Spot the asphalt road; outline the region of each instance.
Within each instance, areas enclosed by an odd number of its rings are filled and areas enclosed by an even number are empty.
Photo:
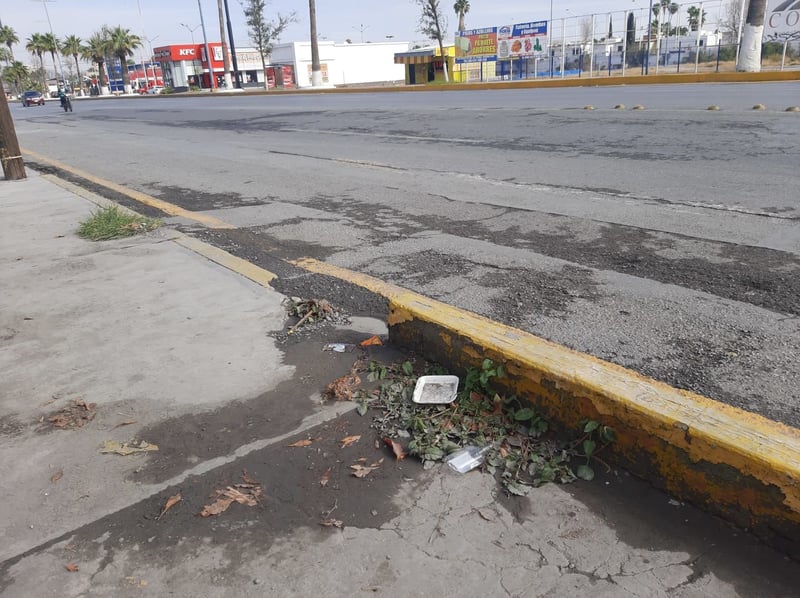
[[[204,231],[176,219],[172,223],[254,261],[307,255],[379,277],[673,384],[796,426],[800,425],[800,241],[797,157],[800,153],[800,115],[784,111],[798,102],[799,83],[773,83],[459,92],[140,98],[75,102],[75,113],[65,114],[54,106],[13,110],[21,146],[192,210],[208,212],[240,228],[232,231]],[[350,305],[351,312],[368,312],[372,306]]]

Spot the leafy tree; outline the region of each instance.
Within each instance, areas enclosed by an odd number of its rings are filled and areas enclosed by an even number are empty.
[[[39,33],[32,33],[26,41],[26,50],[33,55],[38,57],[40,62],[40,78],[41,90],[43,93],[47,91],[46,75],[44,67],[43,56],[46,50],[46,43],[44,42],[43,35]]]
[[[290,23],[297,21],[295,12],[285,16],[278,14],[277,20],[269,21],[265,17],[266,0],[245,0],[243,6],[250,39],[258,51],[262,62],[262,69],[265,75],[265,86],[267,90],[269,86],[266,74],[267,60],[272,51],[275,44]]]
[[[0,59],[7,64],[5,65],[10,65],[12,61],[12,55],[9,49],[0,45]]]
[[[118,26],[108,31],[108,47],[113,55],[119,59],[122,73],[124,92],[131,93],[130,76],[127,66],[128,57],[133,56],[134,50],[142,46],[142,42],[140,37],[131,33],[129,29]]]
[[[19,39],[14,29],[7,25],[3,25],[5,26],[0,27],[0,44],[5,44],[8,48],[11,54],[12,58],[12,64],[15,60],[13,53],[13,45],[19,43]]]
[[[465,16],[469,11],[471,7],[470,6],[469,0],[456,0],[453,8],[458,18],[458,31],[465,31]]]
[[[447,56],[444,50],[444,44],[443,40],[447,33],[447,20],[441,8],[440,0],[415,0],[421,10],[421,14],[418,28],[419,32],[425,35],[430,39],[437,41],[443,63],[445,81],[449,83],[449,77],[447,67]]]
[[[95,33],[91,36],[82,50],[81,54],[82,58],[96,64],[98,68],[98,80],[100,89],[107,87],[107,82],[105,78],[105,71],[104,67],[106,58],[110,48],[107,30],[104,28],[100,31]]]
[[[62,41],[61,48],[62,55],[73,57],[77,71],[78,78],[80,89],[83,90],[83,80],[78,60],[83,51],[82,40],[75,35],[69,35]]]

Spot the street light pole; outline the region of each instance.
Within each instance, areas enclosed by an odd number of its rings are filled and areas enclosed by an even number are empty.
[[[202,29],[205,49],[206,57],[209,69],[209,78],[210,88],[212,91],[216,88],[216,84],[213,70],[212,59],[208,42],[207,37],[201,3],[201,0],[198,0],[198,6]]]
[[[59,52],[57,47],[55,52],[58,56],[58,69],[56,73],[57,77],[60,75],[61,79],[66,89],[66,82],[64,78],[63,69],[60,52]],[[49,12],[47,8],[47,2],[55,0],[42,0],[42,4],[44,8],[46,15],[51,35],[55,41],[56,40],[53,30],[52,24],[49,16]]]
[[[181,23],[179,24],[188,30],[190,34],[193,46],[196,46],[193,33],[201,26],[199,24],[193,28],[189,27],[186,23]],[[193,71],[192,75],[195,76],[197,75],[197,68],[196,59],[192,61],[192,67]],[[196,47],[195,50],[196,52]]]
[[[181,26],[187,29],[187,30],[190,34],[192,42],[192,45],[195,45],[195,42],[193,34],[195,30],[196,30],[201,26],[199,25],[192,28],[188,25],[184,23],[180,23]]]

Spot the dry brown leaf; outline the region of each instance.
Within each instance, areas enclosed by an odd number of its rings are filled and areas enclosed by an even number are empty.
[[[210,505],[206,505],[199,514],[200,517],[208,517],[218,515],[227,510],[233,502],[232,498],[224,497],[218,499]]]
[[[333,399],[337,401],[349,401],[353,399],[354,390],[361,382],[360,378],[353,370],[351,372],[335,380],[328,385],[325,391],[325,396]]]
[[[495,517],[488,511],[484,509],[476,509],[477,512],[479,516],[483,519],[488,522],[493,522],[495,521]]]
[[[52,475],[50,479],[51,483],[55,483],[59,481],[63,476],[63,470],[59,470]]]
[[[379,467],[379,464],[374,464],[371,466],[363,466],[358,464],[356,465],[352,465],[349,467],[353,470],[352,475],[358,478],[364,478],[370,474],[373,471]]]
[[[125,456],[137,453],[150,452],[159,450],[159,447],[144,440],[140,440],[139,442],[122,443],[112,440],[105,440],[100,451],[102,453],[113,453]]]
[[[157,520],[161,518],[166,512],[176,504],[182,500],[181,492],[178,493],[168,498],[165,504],[160,513],[156,518]]]
[[[361,342],[360,346],[364,347],[369,346],[379,346],[383,344],[379,336],[375,335]]]
[[[79,571],[79,569],[78,565],[72,564],[71,563],[65,565],[65,569],[70,572],[75,572]]]
[[[337,519],[325,519],[320,522],[320,525],[327,527],[333,527],[340,528],[344,525],[342,521]]]
[[[303,440],[297,441],[287,446],[292,447],[305,447],[310,446],[313,442],[314,441],[310,439],[307,439]]]
[[[351,435],[353,436],[348,436],[340,440],[342,446],[339,448],[344,448],[353,444],[359,441],[362,435]]]
[[[385,444],[389,446],[392,450],[395,456],[397,461],[403,460],[407,455],[407,453],[399,443],[392,439],[387,436],[384,439]]]
[[[217,515],[225,511],[235,502],[248,506],[256,506],[263,495],[260,483],[248,477],[245,470],[242,477],[245,483],[236,484],[232,486],[228,486],[224,489],[216,490],[212,497],[216,500],[208,506],[207,504],[197,516],[206,517]]]
[[[242,480],[244,484],[252,485],[256,486],[260,486],[260,483],[253,479],[249,477],[249,475],[246,469],[243,469],[242,474]]]
[[[330,467],[325,471],[320,479],[320,486],[325,487],[328,485],[331,471]]]

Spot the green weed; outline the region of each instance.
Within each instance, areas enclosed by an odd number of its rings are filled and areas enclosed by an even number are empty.
[[[128,237],[154,230],[161,225],[161,220],[150,218],[128,213],[115,206],[109,206],[96,211],[86,221],[82,222],[78,230],[78,235],[89,240],[97,241]]]

